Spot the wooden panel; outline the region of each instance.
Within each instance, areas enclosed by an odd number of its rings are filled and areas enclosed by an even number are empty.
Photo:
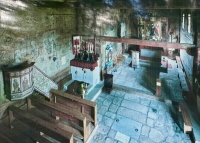
[[[25,111],[19,109],[13,106],[12,105],[9,109],[10,111],[14,111],[13,112],[14,117],[19,119],[26,123],[27,124],[33,127],[38,129],[48,135],[58,140],[59,141],[72,143],[73,141],[73,136],[72,134],[68,132],[58,128],[58,127],[53,124],[49,123],[48,122],[41,119],[35,116],[30,114]],[[63,137],[65,139],[60,138],[59,136]]]

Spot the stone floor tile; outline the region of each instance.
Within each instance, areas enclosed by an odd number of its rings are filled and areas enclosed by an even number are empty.
[[[157,143],[164,141],[165,137],[162,133],[162,132],[159,131],[153,128],[152,127],[149,133],[149,138],[153,141]]]
[[[99,113],[97,115],[97,121],[100,122],[101,122],[103,115]]]
[[[160,112],[160,110],[165,111],[169,111],[169,106],[164,103],[162,104],[157,105],[160,106],[158,108]]]
[[[116,115],[115,113],[107,111],[105,114],[105,116],[106,116],[112,119],[115,119]]]
[[[154,108],[158,108],[158,101],[154,100],[151,100],[150,107]]]
[[[138,141],[138,143],[154,143],[152,140],[145,136],[143,136],[141,135]]]
[[[105,97],[99,96],[98,95],[97,100],[99,100],[103,102],[105,99]]]
[[[117,90],[113,89],[110,94],[111,95],[115,95],[116,91]]]
[[[119,107],[119,105],[113,104],[111,104],[108,110],[111,112],[116,113]]]
[[[105,96],[106,100],[107,100],[114,101],[112,100],[116,97],[115,96],[108,94],[110,95]]]
[[[141,99],[140,102],[142,105],[149,106],[150,104],[150,100],[146,98],[139,98]]]
[[[112,138],[113,139],[114,139],[117,132],[116,130],[110,129],[109,134],[108,132],[108,137]]]
[[[96,132],[90,141],[90,143],[104,143],[105,141],[106,136],[103,134],[99,132]]]
[[[124,98],[116,97],[115,97],[112,102],[114,103],[112,104],[121,105],[121,103],[123,99]]]
[[[146,124],[150,127],[154,127],[154,120],[150,118],[147,118],[147,123]]]
[[[104,106],[109,107],[112,102],[112,100],[107,100],[109,99],[103,101],[103,105],[101,106]]]
[[[144,124],[146,123],[146,120],[147,116],[139,112],[128,109],[124,107],[119,107],[118,112],[117,110],[117,114],[121,115],[136,121],[141,123]]]
[[[117,115],[114,123],[113,124],[111,128],[122,133],[135,139],[138,139],[140,135],[142,126],[142,124],[133,120],[130,119],[123,116]],[[125,127],[127,128],[124,128]]]
[[[134,110],[140,112],[144,114],[147,114],[148,110],[149,109],[145,106],[131,101],[125,100],[123,100],[121,104],[121,106]]]
[[[165,116],[165,111],[161,111],[163,110],[159,111],[158,112],[159,117],[161,114],[161,116]]]
[[[150,111],[148,113],[148,117],[152,119],[156,120],[158,117],[157,113]]]
[[[111,138],[107,137],[106,139],[105,137],[105,143],[114,143],[114,140]]]
[[[115,136],[115,139],[121,141],[123,143],[129,143],[130,137],[126,135],[119,132],[117,132]]]
[[[123,85],[128,87],[132,87],[132,82],[130,81],[125,81]]]
[[[108,107],[101,105],[103,106],[99,107],[97,112],[103,115],[108,111]]]
[[[115,96],[118,97],[123,98],[125,94],[125,92],[124,91],[116,90]]]
[[[107,126],[102,124],[99,124],[98,128],[98,132],[102,134],[107,135],[110,130],[110,127]]]
[[[126,93],[124,97],[124,99],[132,101],[138,103],[140,102],[140,97],[136,95],[130,93]]]
[[[105,125],[109,127],[111,127],[114,121],[114,120],[106,116],[103,116],[103,117],[101,122]]]
[[[141,135],[146,136],[148,137],[150,129],[150,127],[145,125],[143,125],[142,128]]]
[[[115,84],[123,85],[125,81],[121,79],[117,79],[115,80],[114,81]]]
[[[129,143],[138,143],[137,140],[136,140],[132,138],[131,138]]]

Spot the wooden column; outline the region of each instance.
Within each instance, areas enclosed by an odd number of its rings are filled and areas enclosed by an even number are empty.
[[[161,79],[156,79],[156,94],[154,95],[158,96],[161,96]]]
[[[125,52],[125,45],[126,44],[122,43],[122,54],[126,53]]]

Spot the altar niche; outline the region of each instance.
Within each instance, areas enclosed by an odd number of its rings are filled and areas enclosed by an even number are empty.
[[[83,40],[82,36],[74,36],[72,37],[73,41],[72,43],[73,47],[72,50],[74,55],[75,55],[74,59],[70,60],[71,71],[72,75],[72,79],[75,80],[88,83],[94,85],[96,85],[100,80],[99,68],[98,54],[96,54],[95,42],[95,38],[93,39],[91,39]]]

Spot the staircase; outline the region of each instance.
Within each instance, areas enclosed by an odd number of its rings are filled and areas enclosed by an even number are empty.
[[[33,69],[34,85],[34,89],[42,94],[48,98],[50,97],[49,92],[52,89],[58,89],[58,85],[52,80],[49,78],[51,77],[49,77],[37,67],[36,66],[32,66],[34,67]]]

